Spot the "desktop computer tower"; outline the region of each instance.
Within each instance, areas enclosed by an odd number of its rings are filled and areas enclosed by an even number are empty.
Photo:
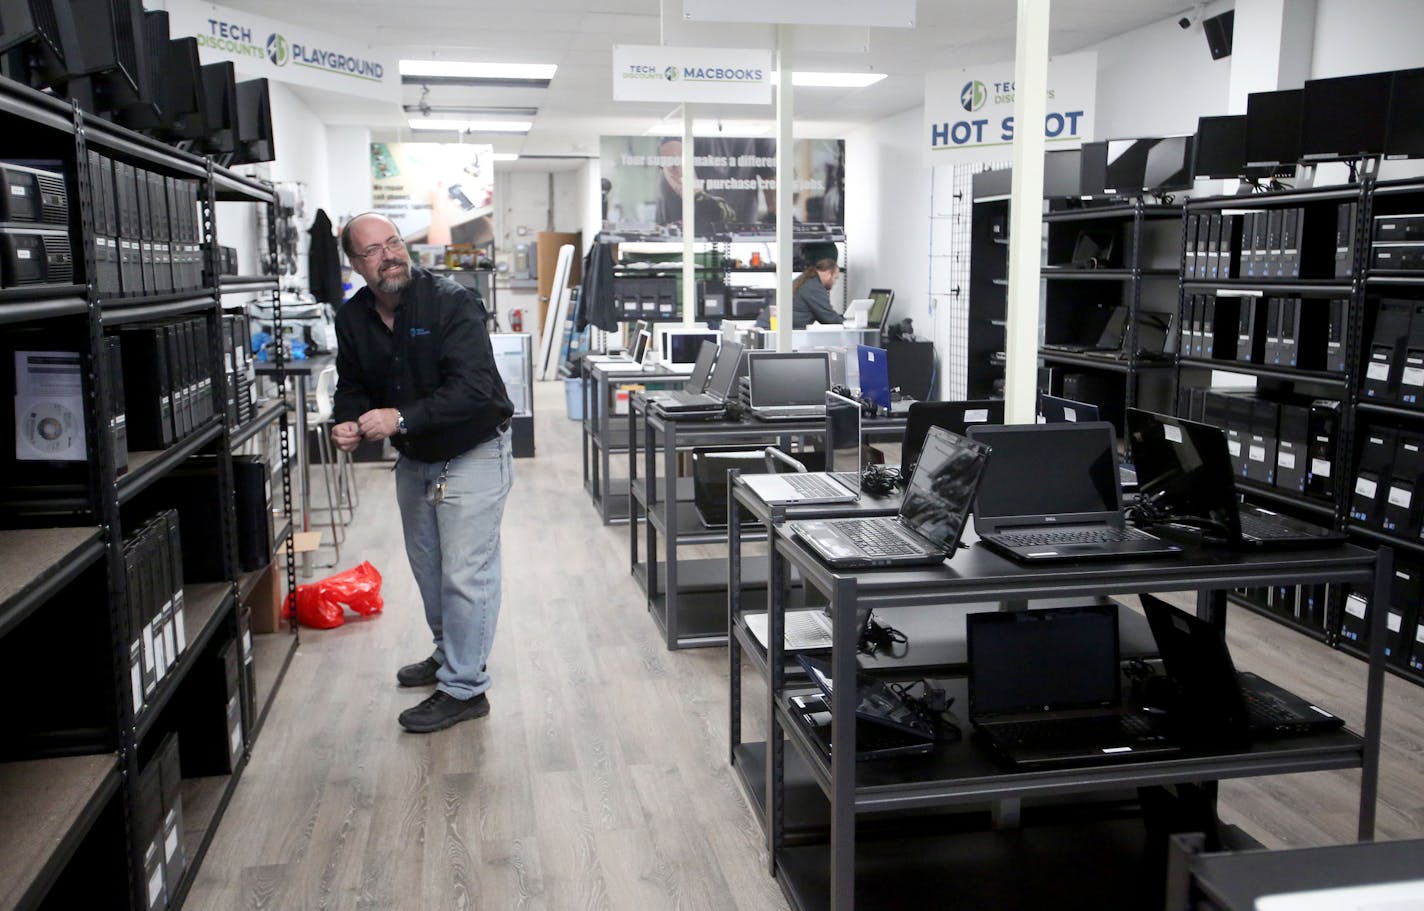
[[[265,568],[272,560],[272,543],[275,535],[271,505],[270,472],[265,460],[259,455],[233,455],[232,460],[237,527],[239,572],[250,572]]]

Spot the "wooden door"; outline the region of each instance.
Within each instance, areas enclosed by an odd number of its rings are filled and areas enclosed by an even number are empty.
[[[539,322],[536,326],[528,327],[526,331],[541,331],[550,309],[550,299],[559,249],[566,244],[572,244],[575,249],[569,276],[569,287],[577,287],[581,282],[582,251],[581,232],[537,232],[537,269]]]

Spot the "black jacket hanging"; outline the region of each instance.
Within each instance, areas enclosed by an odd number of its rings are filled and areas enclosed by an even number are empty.
[[[308,259],[308,274],[310,291],[317,300],[339,306],[344,299],[339,249],[333,224],[323,209],[318,209],[309,232],[310,240]]]
[[[614,302],[613,245],[595,242],[591,247],[585,262],[576,329],[581,332],[590,324],[605,331],[617,331],[620,317]]]

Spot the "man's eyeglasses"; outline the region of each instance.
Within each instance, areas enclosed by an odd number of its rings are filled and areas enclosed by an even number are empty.
[[[404,250],[404,242],[398,237],[391,237],[382,244],[372,245],[361,251],[357,251],[355,255],[364,261],[383,252],[395,254]]]

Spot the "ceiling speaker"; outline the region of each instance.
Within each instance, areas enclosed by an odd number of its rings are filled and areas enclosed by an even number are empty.
[[[1234,17],[1234,10],[1229,10],[1216,16],[1204,19],[1202,24],[1212,58],[1218,60],[1230,55],[1232,51],[1232,44]]]

